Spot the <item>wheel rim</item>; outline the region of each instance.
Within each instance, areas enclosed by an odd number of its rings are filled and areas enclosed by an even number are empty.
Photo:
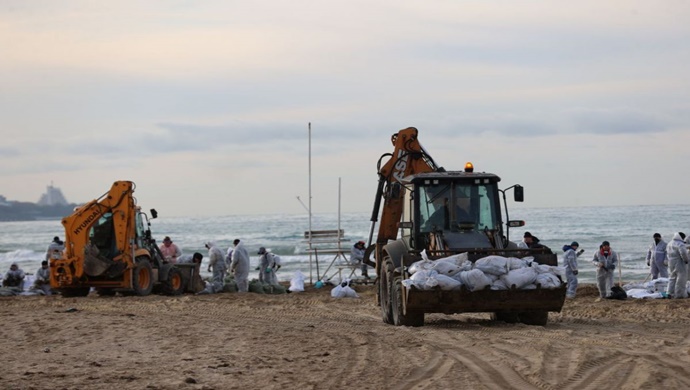
[[[144,268],[141,268],[139,272],[139,278],[138,276],[139,285],[140,289],[145,290],[149,286],[151,278],[151,276],[148,269]]]
[[[176,291],[180,289],[182,285],[182,279],[179,274],[174,274],[176,275],[173,275],[170,282],[172,289]]]

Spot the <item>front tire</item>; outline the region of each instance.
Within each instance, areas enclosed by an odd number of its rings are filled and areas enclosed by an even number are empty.
[[[393,319],[391,307],[390,288],[390,284],[389,279],[392,274],[392,264],[389,257],[385,256],[378,283],[381,312],[384,323],[389,324],[393,324]]]
[[[139,258],[137,261],[133,270],[132,286],[135,294],[141,296],[145,296],[150,294],[153,288],[154,283],[153,278],[153,272],[152,267],[148,259],[144,258]]]
[[[405,326],[420,327],[424,325],[424,313],[422,312],[408,310],[407,313],[403,314],[402,277],[398,276],[393,279],[391,293],[391,302],[393,317],[393,324],[396,326]]]
[[[179,268],[174,267],[169,270],[167,280],[162,283],[162,290],[164,294],[173,296],[180,295],[184,292],[185,287],[184,283],[183,274]]]

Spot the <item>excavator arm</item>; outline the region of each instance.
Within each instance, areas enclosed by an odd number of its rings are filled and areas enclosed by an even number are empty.
[[[381,212],[381,221],[376,242],[376,259],[380,259],[383,246],[389,241],[397,239],[398,227],[403,211],[403,201],[406,189],[400,182],[404,177],[418,173],[444,171],[433,160],[418,141],[418,130],[412,126],[398,132],[390,138],[395,150],[390,154],[383,154],[379,160],[378,169],[379,180],[371,220],[371,227],[369,241],[371,245],[375,225],[378,219],[379,211]],[[365,262],[372,266],[376,266],[369,259],[370,249],[365,256]],[[382,167],[381,162],[385,157],[390,157]],[[384,201],[382,211],[381,206],[382,199]]]
[[[110,190],[99,198],[91,201],[75,210],[73,214],[62,219],[62,223],[65,229],[65,258],[57,259],[51,265],[52,279],[57,287],[70,284],[86,275],[101,271],[106,265],[93,263],[93,259],[107,257],[108,261],[120,261],[130,266],[133,262],[134,250],[133,243],[129,240],[135,236],[135,223],[133,219],[136,214],[136,205],[133,197],[134,183],[129,181],[117,181],[112,186]],[[103,217],[107,217],[106,223],[102,223]],[[93,227],[95,235],[90,234]],[[95,241],[102,240],[103,244]],[[107,256],[102,255],[107,252]]]

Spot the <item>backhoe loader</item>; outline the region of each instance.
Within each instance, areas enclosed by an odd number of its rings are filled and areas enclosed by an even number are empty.
[[[50,259],[51,287],[65,296],[87,296],[93,287],[99,295],[112,295],[117,292],[142,296],[150,294],[156,288],[165,294],[176,295],[188,291],[196,292],[199,288],[199,264],[172,264],[165,261],[151,234],[149,218],[137,205],[134,196],[135,184],[130,181],[116,181],[108,192],[76,209],[73,214],[62,219],[65,232],[65,249],[63,253],[57,253]],[[152,208],[151,217],[156,218],[158,213]]]
[[[425,250],[431,260],[463,253],[473,262],[488,255],[523,258],[532,257],[537,264],[557,266],[557,256],[547,247],[520,249],[509,238],[509,228],[523,226],[525,221],[511,221],[503,222],[500,199],[502,195],[507,221],[506,191],[513,189],[514,200],[520,202],[524,200],[523,186],[516,185],[499,190],[500,178],[494,174],[474,171],[472,163],[466,163],[464,171],[448,171],[438,166],[418,141],[418,129],[411,127],[392,135],[393,153],[381,156],[378,163],[379,182],[371,218],[369,245],[363,261],[377,269],[377,302],[381,308],[383,322],[395,325],[423,326],[425,313],[437,313],[490,312],[493,319],[536,325],[546,325],[549,311],[560,312],[564,303],[566,287],[559,276],[560,286],[553,288],[491,290],[470,291],[464,288],[454,291],[435,289],[426,290],[404,285],[402,281],[410,277],[408,267],[422,258],[421,252]],[[380,210],[381,221],[375,243],[371,243]],[[369,259],[373,252],[375,263]]]

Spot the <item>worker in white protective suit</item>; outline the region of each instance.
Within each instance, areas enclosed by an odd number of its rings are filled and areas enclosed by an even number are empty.
[[[234,275],[235,280],[237,284],[238,292],[248,292],[248,279],[250,264],[250,258],[248,252],[244,246],[242,241],[236,238],[233,242],[235,246],[232,254],[231,271]]]
[[[613,287],[614,271],[618,262],[618,254],[612,250],[608,241],[603,241],[599,250],[594,254],[593,263],[597,269],[597,285],[601,298],[605,298],[611,294],[611,287]]]
[[[4,278],[2,283],[3,287],[13,287],[22,290],[24,289],[24,285],[25,273],[16,263],[12,263]]]
[[[260,247],[259,251],[256,253],[260,255],[259,260],[259,281],[263,283],[274,285],[279,285],[275,272],[281,267],[280,261],[280,257],[268,251],[267,251],[265,247]]]
[[[669,281],[667,289],[667,295],[671,298],[679,299],[688,297],[687,291],[688,269],[688,263],[689,259],[687,247],[684,240],[686,237],[683,232],[676,232],[672,240],[667,246],[667,253],[669,265]]]
[[[55,236],[52,241],[49,245],[46,251],[45,260],[48,261],[52,258],[60,258],[62,253],[65,249],[64,242],[60,240],[59,236]]]
[[[208,271],[213,273],[211,284],[212,288],[210,292],[213,293],[220,293],[223,289],[225,276],[227,269],[224,258],[223,252],[216,246],[214,242],[210,241],[205,244],[209,251],[209,260]]]
[[[352,246],[351,253],[350,262],[353,264],[361,265],[361,277],[369,279],[368,272],[368,265],[364,261],[364,257],[366,249],[365,242],[360,240]]]
[[[567,282],[566,298],[575,298],[578,284],[578,269],[577,258],[585,251],[583,250],[576,252],[579,247],[579,242],[574,241],[569,245],[563,246],[564,255],[563,260]]]
[[[41,290],[46,296],[52,295],[52,292],[50,284],[50,270],[48,266],[48,261],[43,260],[41,264],[41,267],[36,271],[35,276],[33,288],[37,290]]]
[[[232,258],[232,254],[234,250],[234,244],[231,244],[227,250],[225,258],[227,268],[230,269],[231,267]]]
[[[653,279],[657,279],[659,277],[668,278],[667,244],[661,237],[660,233],[654,233],[653,238],[654,242],[650,246],[647,252],[646,259],[646,264],[651,267],[650,271]]]

